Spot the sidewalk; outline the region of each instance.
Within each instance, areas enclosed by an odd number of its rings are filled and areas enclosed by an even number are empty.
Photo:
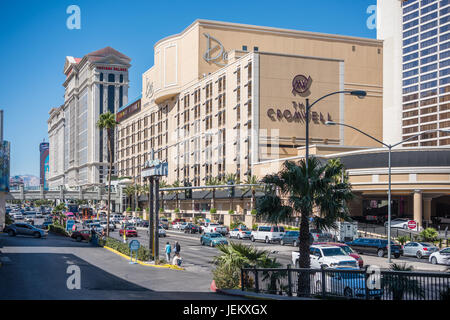
[[[237,296],[249,299],[258,300],[318,300],[320,299],[310,298],[297,297],[291,296],[293,297],[270,294],[255,293],[253,292],[244,291],[236,289],[217,289],[216,292],[231,296]]]

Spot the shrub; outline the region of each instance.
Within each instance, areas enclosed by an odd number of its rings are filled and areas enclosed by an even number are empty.
[[[162,208],[160,208],[159,211],[160,213],[164,213],[164,209]],[[147,210],[149,211],[148,208]]]
[[[245,223],[241,221],[235,221],[237,222],[232,222],[230,225],[230,229],[232,229],[236,228],[240,225],[244,225]]]
[[[65,229],[61,225],[53,224],[48,226],[48,231],[53,233],[62,235],[66,236],[70,236],[69,235]]]
[[[257,210],[256,209],[252,209],[251,212],[252,215],[256,215],[257,214]]]
[[[253,224],[252,226],[252,230],[255,231],[257,230],[258,226],[258,224]]]
[[[140,212],[141,210],[138,206],[135,211]]]
[[[420,233],[420,237],[421,237],[423,241],[436,241],[438,237],[438,232],[433,228],[426,228]]]
[[[235,213],[233,209],[232,211],[231,208],[228,212],[228,214],[234,214]]]
[[[179,208],[175,208],[174,212],[177,213],[181,212],[180,211],[180,209]]]
[[[214,214],[217,213],[217,209],[215,208],[211,208],[210,211],[210,213]]]
[[[99,245],[102,246],[106,246],[111,248],[119,252],[128,256],[130,256],[130,250],[128,246],[128,243],[123,243],[123,242],[113,238],[107,236],[106,240],[99,240]],[[138,260],[144,261],[148,261],[151,258],[149,249],[146,248],[142,246],[137,250],[138,256]]]
[[[127,207],[126,212],[131,212],[132,210],[132,208],[131,207]]]
[[[12,224],[13,222],[9,214],[6,214],[5,219],[5,224],[8,225]]]
[[[397,239],[398,242],[402,245],[403,245],[407,242],[409,241],[409,237],[407,236],[399,236]]]

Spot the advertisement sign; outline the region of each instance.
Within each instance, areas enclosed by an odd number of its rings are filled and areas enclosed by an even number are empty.
[[[0,192],[9,192],[10,190],[9,186],[10,166],[10,142],[8,141],[2,141],[0,144]]]

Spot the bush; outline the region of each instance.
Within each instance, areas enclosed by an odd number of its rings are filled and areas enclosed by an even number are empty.
[[[132,210],[131,206],[130,208],[129,206],[126,210],[126,212],[131,212]]]
[[[397,239],[398,242],[402,245],[403,245],[407,242],[409,241],[409,237],[407,236],[399,236]]]
[[[255,231],[257,230],[258,226],[258,224],[253,224],[252,226],[252,230]]]
[[[438,232],[433,228],[426,228],[420,233],[420,237],[421,237],[423,241],[436,241],[438,237]]]
[[[217,288],[240,289],[240,272],[235,268],[229,268],[224,265],[218,265],[212,272],[215,283]]]
[[[238,222],[232,222],[230,225],[230,229],[232,229],[236,228],[240,225],[245,225],[245,223],[241,221],[236,221]]]
[[[99,240],[99,245],[102,246],[106,246],[128,256],[130,256],[130,251],[128,245],[128,243],[123,243],[123,242],[113,238],[107,237],[106,240]],[[138,256],[138,260],[144,261],[148,261],[151,258],[149,249],[146,248],[142,246],[137,250]]]
[[[231,208],[228,212],[228,214],[232,214],[231,215],[235,213],[233,209],[232,211]]]
[[[142,211],[141,210],[138,206],[135,211],[138,212]]]
[[[159,211],[160,213],[164,213],[164,209],[162,208],[160,208]]]
[[[211,208],[210,211],[210,213],[214,214],[217,213],[217,209],[215,208]]]
[[[174,212],[177,213],[181,212],[180,211],[180,209],[179,208],[175,208]]]
[[[5,219],[5,224],[8,225],[12,224],[13,222],[9,214],[6,214]]]
[[[62,235],[66,236],[70,236],[69,235],[65,229],[61,226],[56,224],[53,224],[48,226],[48,231],[53,233]]]
[[[257,210],[256,209],[252,209],[251,212],[252,215],[256,215],[257,214]]]

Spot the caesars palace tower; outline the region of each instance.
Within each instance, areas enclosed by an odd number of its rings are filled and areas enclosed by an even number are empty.
[[[63,84],[65,88],[64,104],[49,111],[48,130],[50,149],[50,169],[48,183],[50,188],[61,186],[88,186],[105,183],[107,179],[109,158],[107,150],[106,131],[100,130],[95,126],[101,114],[107,112],[116,113],[119,108],[128,102],[128,71],[131,59],[110,46],[88,54],[81,58],[65,57],[64,72],[66,79]]]

